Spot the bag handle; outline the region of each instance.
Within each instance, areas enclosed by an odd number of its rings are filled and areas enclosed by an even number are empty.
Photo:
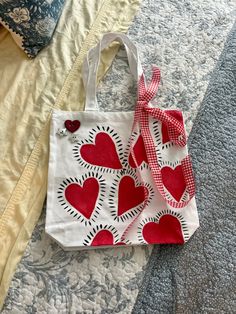
[[[100,60],[101,51],[110,45],[114,41],[118,41],[124,45],[127,54],[129,66],[132,74],[137,82],[143,73],[142,67],[139,58],[137,48],[132,42],[125,34],[119,33],[106,33],[95,47],[89,50],[83,64],[83,68],[82,73],[83,81],[86,93],[85,102],[85,111],[95,110],[95,111],[99,110],[97,103],[96,94],[96,87],[97,75],[98,67]]]

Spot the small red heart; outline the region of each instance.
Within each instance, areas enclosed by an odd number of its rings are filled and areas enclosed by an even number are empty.
[[[182,167],[183,166],[179,165],[174,169],[170,168],[171,167],[166,166],[161,169],[162,179],[164,184],[166,188],[175,199],[175,200],[179,202],[186,188],[186,184],[183,172]]]
[[[108,230],[100,230],[95,236],[91,244],[91,246],[96,246],[109,245],[113,245],[114,237],[113,239],[113,234]]]
[[[151,222],[149,222],[145,224],[142,231],[143,237],[146,242],[150,244],[171,244],[169,243],[183,244],[184,242],[181,225],[178,219],[175,217],[171,215],[167,214],[160,217],[159,223]]]
[[[79,129],[80,125],[80,121],[78,120],[66,120],[64,123],[64,124],[66,128],[69,132],[73,133]]]
[[[80,152],[82,158],[87,162],[94,165],[115,169],[122,169],[122,166],[120,162],[119,157],[116,150],[116,146],[113,140],[107,133],[101,132],[96,135],[95,140],[95,144],[85,144],[81,147]]]
[[[143,140],[143,137],[140,135],[133,148],[133,150],[138,166],[139,166],[144,162],[148,163],[146,152]],[[129,157],[129,163],[132,168],[136,168],[136,166],[134,160],[132,156],[132,154],[130,154]]]
[[[98,181],[94,178],[89,178],[84,181],[83,186],[81,186],[77,183],[73,183],[67,186],[65,190],[65,197],[68,202],[79,212],[85,217],[88,219],[90,219],[95,207],[99,192],[99,185]]]
[[[145,191],[146,187],[142,186],[138,186],[138,187],[135,186],[135,182],[133,178],[129,176],[124,176],[120,181],[119,185],[118,194],[118,216],[120,216],[123,214],[127,211],[141,204],[145,199]]]
[[[100,230],[95,236],[92,241],[91,246],[99,246],[114,245],[114,240],[113,234],[108,230]],[[115,245],[119,246],[120,245],[125,245],[125,243],[121,242],[119,242],[115,244]]]

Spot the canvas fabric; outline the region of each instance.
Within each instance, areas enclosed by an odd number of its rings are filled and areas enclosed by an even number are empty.
[[[195,198],[195,188],[190,157],[187,148],[187,141],[182,112],[178,110],[163,110],[153,105],[152,100],[156,94],[160,80],[160,70],[153,65],[151,81],[147,84],[144,75],[136,47],[126,35],[118,33],[106,33],[96,46],[89,51],[83,65],[83,77],[86,94],[85,112],[73,112],[54,110],[52,115],[50,135],[50,151],[47,200],[46,232],[66,250],[124,245],[136,245],[160,243],[168,243],[183,244],[188,240],[198,227],[199,223]],[[119,41],[125,46],[131,72],[137,84],[137,97],[135,111],[129,112],[100,112],[96,97],[96,80],[101,51],[110,45],[114,41]]]

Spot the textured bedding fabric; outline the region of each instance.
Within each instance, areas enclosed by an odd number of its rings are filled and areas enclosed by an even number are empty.
[[[3,313],[58,313],[131,313],[134,304],[147,262],[151,253],[152,246],[143,246],[75,252],[64,252],[58,245],[45,235],[44,229],[45,223],[45,216],[43,213],[34,231],[29,244],[13,278]],[[158,94],[158,104],[165,108],[181,108],[184,112],[189,133],[200,105],[205,93],[209,78],[222,49],[228,33],[233,24],[235,8],[235,1],[221,0],[201,0],[192,2],[175,0],[143,0],[141,9],[134,22],[129,29],[129,35],[139,48],[145,69],[153,63],[158,65],[162,72],[162,82]],[[122,50],[120,51],[111,69],[99,86],[98,97],[102,110],[133,110],[135,90]],[[63,108],[72,104],[71,109],[78,110],[77,104],[81,99],[76,72],[73,76],[74,81],[67,95],[63,101]],[[121,27],[122,22],[123,18],[120,13],[121,20],[117,22]],[[58,73],[63,76],[63,71]]]
[[[213,74],[201,108],[191,133],[189,141],[196,176],[197,192],[197,200],[201,227],[185,247],[169,246],[156,246],[152,253],[147,270],[133,313],[175,313],[179,314],[202,313],[235,313],[236,306],[235,289],[236,275],[235,271],[236,263],[236,238],[235,234],[236,212],[236,166],[236,82],[236,23],[229,36],[224,50]]]
[[[0,0],[0,23],[8,29],[16,42],[26,53],[30,57],[35,57],[39,51],[49,43],[53,34],[62,10],[64,4],[64,0],[47,0],[43,1],[33,0],[19,0],[21,1]]]
[[[1,127],[0,142],[0,276],[0,306],[1,308],[16,266],[22,256],[33,229],[41,213],[46,191],[48,156],[48,138],[49,122],[52,108],[71,110],[83,110],[83,93],[82,82],[80,74],[82,61],[88,49],[98,41],[102,34],[110,31],[117,32],[126,32],[139,6],[139,0],[125,0],[117,2],[116,0],[67,0],[57,28],[50,45],[43,50],[35,59],[31,60],[16,46],[11,36],[4,28],[0,26],[0,76],[1,80],[0,97],[0,123]],[[117,45],[106,51],[99,77],[104,74],[117,50]]]

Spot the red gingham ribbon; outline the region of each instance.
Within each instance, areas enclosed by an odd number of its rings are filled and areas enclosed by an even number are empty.
[[[159,108],[154,108],[150,107],[149,103],[153,98],[157,91],[160,80],[160,70],[155,66],[153,66],[152,80],[146,89],[143,73],[139,82],[138,99],[136,108],[133,129],[138,124],[139,124],[144,143],[148,161],[156,186],[162,196],[169,205],[175,208],[182,208],[186,206],[195,194],[195,187],[190,156],[186,156],[181,162],[182,168],[184,174],[185,180],[189,195],[189,200],[182,202],[177,202],[166,198],[161,172],[161,169],[158,163],[155,147],[149,126],[149,116],[151,116],[167,126],[169,138],[173,142],[180,147],[184,147],[187,143],[187,139],[183,124],[181,123],[175,118],[169,115],[163,110]],[[133,150],[132,146],[131,150]]]
[[[195,194],[195,186],[190,157],[188,154],[181,162],[181,164],[189,196],[188,201],[177,202],[172,200],[168,200],[164,190],[164,186],[162,178],[161,169],[158,163],[156,150],[150,130],[149,125],[149,116],[151,116],[167,126],[169,138],[173,142],[180,147],[184,147],[187,143],[187,139],[183,124],[181,123],[175,118],[169,115],[163,110],[159,108],[154,108],[150,107],[149,102],[152,100],[156,93],[160,82],[160,70],[155,66],[153,66],[152,80],[146,89],[144,75],[141,76],[138,86],[138,100],[136,106],[132,131],[138,123],[144,143],[148,161],[154,181],[158,190],[167,203],[174,208],[182,208],[187,205]],[[146,206],[148,201],[148,194],[145,189],[145,200],[141,210],[135,218],[128,226],[122,236],[123,240],[128,231],[137,219]],[[135,156],[133,148],[134,140],[130,143],[130,152],[137,168],[140,170]],[[141,173],[141,170],[139,172],[141,183],[144,184]]]

